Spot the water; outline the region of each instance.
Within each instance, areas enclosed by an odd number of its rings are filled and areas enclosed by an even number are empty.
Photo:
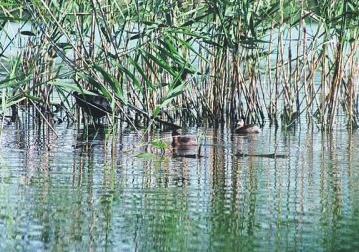
[[[103,132],[86,137],[83,131],[62,126],[57,128],[58,137],[51,132],[8,126],[1,132],[0,168],[0,250],[64,250],[68,251],[91,250],[128,251],[209,251],[267,251],[300,250],[311,251],[359,249],[359,183],[358,132],[350,133],[344,130],[338,130],[329,135],[322,134],[314,129],[300,129],[290,132],[276,131],[268,127],[258,136],[241,136],[233,134],[228,130],[200,129],[204,136],[201,152],[204,157],[199,159],[172,157],[168,150],[163,158],[143,158],[137,156],[146,150],[140,143],[141,138],[133,133],[112,134]],[[237,157],[233,154],[240,152],[248,154],[287,154],[288,158]],[[165,132],[157,135],[170,141],[170,134]]]

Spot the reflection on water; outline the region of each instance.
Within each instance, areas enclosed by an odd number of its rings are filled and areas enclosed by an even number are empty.
[[[359,228],[359,164],[359,133],[350,134],[345,131],[337,131],[327,135],[314,131],[278,132],[266,127],[262,133],[254,136],[236,135],[227,130],[203,129],[205,136],[201,150],[202,159],[166,156],[148,160],[136,156],[147,149],[141,143],[141,137],[135,134],[124,134],[112,135],[104,129],[90,135],[82,130],[57,128],[58,137],[50,131],[8,127],[1,131],[0,173],[0,250],[36,250],[40,249],[61,250],[84,250],[95,249],[155,251],[166,250],[280,250],[347,250],[359,248],[358,232]],[[289,158],[235,157],[238,152],[250,154],[272,153],[287,154]],[[170,141],[170,132],[158,135]]]

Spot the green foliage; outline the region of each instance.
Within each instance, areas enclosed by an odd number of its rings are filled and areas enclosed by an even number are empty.
[[[166,142],[165,142],[161,139],[156,139],[151,142],[152,146],[162,151],[165,151],[166,148],[167,150],[168,146]]]
[[[156,155],[152,153],[144,152],[145,153],[141,153],[137,155],[136,154],[136,158],[140,158],[144,160],[154,160],[158,159],[157,155]]]
[[[14,45],[18,35],[27,41],[26,49],[17,55],[22,67],[12,78],[8,76],[2,80],[2,88],[14,87],[14,92],[2,92],[4,97],[16,96],[12,102],[27,99],[49,103],[49,98],[55,89],[58,95],[71,106],[67,94],[77,89],[84,90],[96,89],[114,105],[129,120],[139,113],[146,119],[170,118],[180,111],[200,122],[202,117],[225,118],[224,113],[253,115],[254,121],[263,116],[265,108],[269,117],[277,117],[277,112],[270,111],[271,104],[278,104],[277,99],[284,99],[283,111],[290,113],[300,113],[293,110],[295,99],[299,100],[299,87],[288,76],[293,76],[293,64],[292,52],[284,53],[284,38],[294,30],[305,30],[305,22],[315,23],[318,28],[317,34],[309,48],[319,61],[327,59],[338,64],[342,62],[340,56],[335,60],[331,54],[322,57],[321,53],[327,53],[326,46],[330,40],[342,43],[335,49],[343,53],[346,45],[352,46],[358,37],[358,2],[353,0],[341,1],[289,1],[275,0],[178,1],[156,0],[132,1],[107,1],[105,5],[100,1],[24,1],[9,0],[0,2],[0,29]],[[268,87],[274,95],[260,102],[258,83],[263,72],[268,75],[275,75],[276,84]],[[12,37],[3,30],[7,23],[16,20],[23,20],[32,26],[21,29]],[[297,79],[303,73],[299,65],[306,62],[306,53],[302,53],[296,62]],[[270,57],[277,53],[277,66],[263,69],[263,62],[270,62]],[[340,71],[340,67],[332,67],[323,76]],[[0,44],[1,56],[10,46]],[[60,80],[73,78],[74,86]],[[278,37],[277,44],[273,44],[273,37]],[[307,98],[310,107],[314,98]],[[284,68],[291,73],[281,74]],[[7,107],[6,102],[2,101],[3,108]],[[283,91],[279,92],[278,87],[282,87]],[[65,65],[66,71],[60,67]]]

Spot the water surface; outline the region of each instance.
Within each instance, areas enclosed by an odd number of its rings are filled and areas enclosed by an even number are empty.
[[[56,128],[58,137],[50,131],[11,125],[1,130],[0,171],[0,250],[86,250],[90,249],[116,251],[209,251],[268,251],[299,250],[314,251],[359,249],[359,186],[357,182],[359,178],[359,132],[349,133],[345,130],[337,130],[330,134],[323,134],[314,129],[300,128],[287,132],[266,127],[258,136],[239,136],[226,129],[189,129],[192,134],[204,134],[201,159],[177,157],[173,159],[168,149],[163,158],[138,157],[138,154],[152,150],[142,145],[143,141],[139,135],[125,131],[116,135],[103,131],[87,135],[83,131],[63,126]],[[248,154],[286,154],[288,158],[236,157],[237,152]],[[154,135],[170,141],[170,132],[161,132]]]

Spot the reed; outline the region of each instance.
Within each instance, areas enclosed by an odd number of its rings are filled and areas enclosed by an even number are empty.
[[[24,47],[2,65],[0,71],[3,75],[1,80],[2,112],[12,106],[29,105],[37,107],[38,112],[50,122],[55,113],[53,104],[61,106],[66,112],[66,119],[81,121],[83,116],[74,117],[72,92],[95,89],[109,101],[113,109],[110,122],[125,122],[135,128],[146,128],[207,123],[217,125],[244,117],[249,121],[263,124],[267,119],[276,126],[281,124],[286,127],[296,125],[303,116],[324,130],[335,128],[338,117],[345,118],[344,123],[351,128],[358,128],[358,69],[358,3],[351,1],[239,1],[206,1],[184,0],[180,1],[156,0],[132,1],[38,1],[3,1],[0,5],[0,36],[8,35],[4,25],[16,20],[31,25],[31,29],[22,28],[19,33],[9,36],[11,46],[16,46],[20,36]],[[1,58],[10,49],[5,44],[1,44]]]

